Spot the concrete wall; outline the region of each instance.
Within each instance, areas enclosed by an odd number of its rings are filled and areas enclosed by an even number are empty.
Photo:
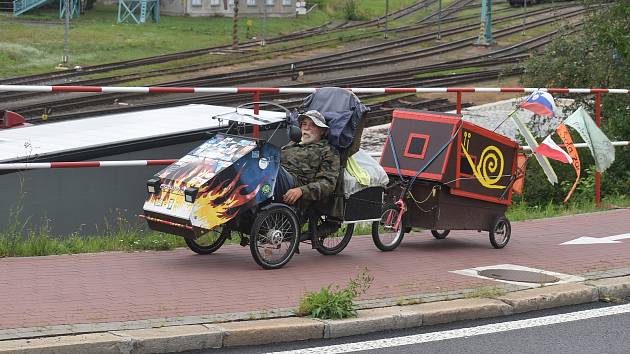
[[[247,0],[240,0],[239,5],[239,16],[250,17],[262,17],[266,9],[267,16],[272,17],[296,17],[296,11],[295,0],[291,0],[291,4],[288,6],[283,5],[283,0],[273,0],[273,6],[269,5],[265,5],[268,0],[255,0],[255,5],[248,4]]]
[[[181,15],[198,16],[222,16],[233,17],[233,0],[160,0],[160,13],[166,15],[183,16]],[[248,17],[262,17],[266,6],[267,16],[272,17],[296,17],[296,0],[290,0],[290,5],[283,5],[283,0],[273,0],[274,5],[265,5],[265,2],[271,0],[255,0],[255,5],[248,4],[247,0],[239,0],[239,16]],[[97,0],[98,4],[113,5],[118,4],[118,0]]]
[[[164,166],[140,166],[136,167],[118,167],[33,170],[0,175],[0,193],[3,201],[0,205],[0,230],[6,229],[10,221],[8,217],[11,211],[16,209],[18,199],[22,199],[23,212],[20,218],[22,222],[28,220],[27,228],[39,229],[47,219],[53,234],[69,234],[75,232],[90,234],[103,231],[108,223],[113,223],[118,213],[128,220],[137,221],[136,215],[141,213],[143,204],[146,197],[146,181]],[[187,143],[111,156],[98,160],[122,160],[179,158],[202,142]]]
[[[187,3],[191,0],[160,0],[160,13],[166,15],[174,15],[179,16],[187,14]]]
[[[142,208],[147,195],[146,181],[165,166],[138,166],[136,167],[118,167],[32,170],[15,173],[0,175],[0,230],[5,230],[11,222],[9,216],[17,207],[18,200],[22,199],[23,212],[20,218],[21,223],[26,223],[26,229],[38,230],[47,221],[54,235],[66,235],[76,232],[86,235],[93,234],[103,234],[107,224],[115,223],[118,216],[143,223],[137,216],[143,212]],[[202,143],[204,139],[196,141],[103,157],[96,160],[178,159]],[[273,136],[272,142],[279,146],[285,145],[288,139],[285,129],[279,129]],[[269,137],[273,130],[261,131],[262,138]]]
[[[162,14],[200,16],[222,16],[233,17],[233,2],[229,0],[161,0],[160,8]],[[255,4],[248,4],[247,0],[239,0],[239,16],[246,17],[263,17],[266,8],[267,16],[272,17],[292,17],[296,16],[296,0],[290,0],[290,5],[283,5],[283,0],[273,0],[274,5],[265,5],[265,0],[255,0]]]

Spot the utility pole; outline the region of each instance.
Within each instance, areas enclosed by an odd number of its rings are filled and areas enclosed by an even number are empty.
[[[385,5],[386,5],[385,14],[385,27],[384,38],[387,39],[388,39],[388,18],[389,10],[388,12],[389,6],[389,0],[386,0]]]
[[[526,18],[527,14],[527,0],[523,0],[523,23],[522,32],[522,36],[525,36]]]
[[[440,41],[441,39],[441,27],[442,9],[442,0],[439,0],[438,20],[438,27],[437,40]]]
[[[263,0],[263,22],[262,27],[263,25],[262,33],[261,46],[263,46],[263,48],[266,44],[266,39],[267,11],[267,5],[266,1],[268,0]]]
[[[233,15],[233,36],[232,49],[238,49],[239,44],[238,37],[238,18],[239,0],[234,0]]]
[[[480,31],[478,39],[476,42],[477,45],[491,46],[493,40],[492,35],[492,0],[482,0],[481,16]]]
[[[62,61],[63,64],[67,64],[69,60],[69,31],[70,9],[70,0],[64,0],[65,10],[64,33],[64,50],[63,54]]]

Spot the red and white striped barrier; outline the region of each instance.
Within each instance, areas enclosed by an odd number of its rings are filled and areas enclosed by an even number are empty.
[[[102,93],[312,93],[319,88],[281,88],[259,87],[122,87],[78,86],[47,86],[25,85],[0,85],[0,91],[13,92],[79,92]],[[486,88],[480,87],[462,87],[428,88],[345,88],[355,93],[432,93],[455,92],[462,93],[466,92],[489,93],[501,92],[505,93],[532,92],[536,90],[546,91],[552,93],[603,93],[630,94],[630,89],[588,88],[541,88],[507,87]]]
[[[0,170],[17,170],[40,169],[65,168],[75,168],[98,167],[121,167],[140,166],[163,165],[170,165],[178,160],[172,159],[166,159],[164,160],[137,160],[115,161],[94,161],[72,162],[57,162],[15,163],[10,163],[0,164]]]
[[[115,161],[96,161],[74,162],[49,162],[27,163],[8,163],[0,164],[0,170],[18,170],[41,169],[68,168],[120,167],[162,165],[169,165],[177,161],[176,159],[166,159],[162,160],[137,160]],[[630,141],[616,141],[611,143],[615,146],[630,146]],[[588,146],[586,143],[576,143],[575,148],[584,148]],[[369,155],[374,157],[378,157],[382,154],[379,152],[370,152]],[[522,150],[528,151],[532,150],[527,146],[521,146]]]

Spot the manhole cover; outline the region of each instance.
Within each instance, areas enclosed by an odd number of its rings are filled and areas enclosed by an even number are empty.
[[[519,282],[534,283],[551,283],[558,282],[560,279],[557,277],[537,272],[529,271],[518,270],[502,269],[486,269],[488,270],[478,271],[478,274],[485,277],[502,280]]]

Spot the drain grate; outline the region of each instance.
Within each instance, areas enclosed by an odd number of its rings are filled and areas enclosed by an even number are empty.
[[[560,279],[554,276],[538,272],[526,271],[522,270],[500,269],[487,269],[482,271],[478,271],[478,275],[486,277],[501,280],[518,282],[533,283],[554,283],[559,281]]]

